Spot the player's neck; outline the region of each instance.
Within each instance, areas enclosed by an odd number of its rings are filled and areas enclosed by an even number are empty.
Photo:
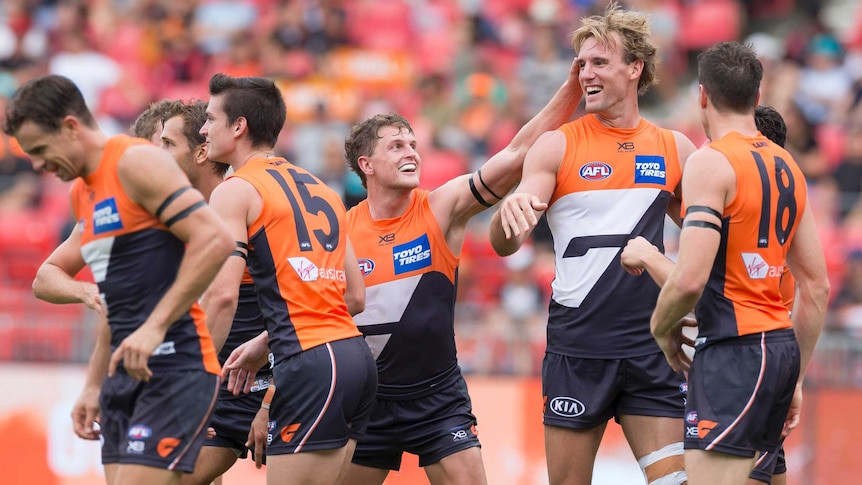
[[[275,156],[273,148],[256,148],[258,149],[253,149],[238,151],[231,162],[229,163],[235,172],[246,165],[250,161],[254,159],[265,158],[270,158]]]
[[[84,163],[84,167],[81,176],[85,177],[93,173],[97,170],[109,137],[105,133],[97,129],[95,130],[82,130],[80,135],[84,138],[83,142],[87,148],[86,152],[87,154]]]
[[[754,119],[753,113],[742,114],[734,113],[716,113],[708,118],[708,137],[713,141],[720,139],[730,133],[735,132],[745,136],[754,136],[758,133]]]
[[[371,184],[368,188],[368,193],[367,200],[372,219],[376,220],[396,218],[402,215],[406,210],[410,204],[413,195],[414,189],[405,189],[401,190],[393,189],[383,189]]]
[[[601,112],[594,113],[598,121],[608,128],[629,129],[637,128],[640,124],[641,119],[636,101],[633,106],[623,106],[619,104]]]

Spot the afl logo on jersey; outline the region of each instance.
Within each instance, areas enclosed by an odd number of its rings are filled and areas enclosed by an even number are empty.
[[[606,179],[612,174],[612,170],[610,166],[603,162],[593,161],[595,162],[590,162],[582,166],[579,171],[580,176],[584,179],[590,181],[596,181]]]
[[[366,258],[360,258],[358,261],[359,268],[361,272],[363,277],[367,277],[370,273],[371,274],[375,267],[375,263],[371,260]]]

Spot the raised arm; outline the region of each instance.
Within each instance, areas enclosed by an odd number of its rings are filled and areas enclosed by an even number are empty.
[[[189,186],[188,179],[167,151],[148,145],[140,145],[128,149],[119,162],[118,173],[120,181],[130,198],[166,224],[171,232],[187,245],[175,280],[151,312],[146,321],[119,346],[112,357],[108,374],[112,374],[120,359],[124,360],[124,366],[132,377],[147,380],[151,374],[146,363],[153,351],[163,340],[168,328],[176,322],[202,294],[235,246],[225,225],[215,212],[205,203],[201,194]]]
[[[547,205],[556,187],[556,176],[566,149],[566,137],[561,131],[552,131],[542,135],[528,152],[523,168],[523,177],[521,183],[514,193],[506,197],[492,218],[489,232],[491,245],[499,256],[508,256],[518,250],[538,223],[542,213],[547,209]]]
[[[531,147],[543,133],[556,129],[571,118],[582,97],[582,93],[578,80],[578,61],[574,58],[567,79],[544,108],[522,127],[507,146],[484,163],[477,172],[460,176],[448,182],[433,192],[428,199],[437,219],[449,239],[450,225],[463,228],[469,218],[492,206],[508,193],[519,182],[526,155]],[[450,248],[454,244],[450,240]]]

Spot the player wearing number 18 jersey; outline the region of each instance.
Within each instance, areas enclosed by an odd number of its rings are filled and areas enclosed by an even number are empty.
[[[758,101],[762,67],[751,48],[735,42],[720,43],[699,55],[699,102],[702,124],[711,142],[688,159],[682,185],[686,216],[681,235],[678,261],[663,287],[650,326],[669,363],[677,370],[690,369],[686,421],[685,466],[694,484],[745,483],[759,453],[776,450],[782,435],[798,424],[804,372],[822,327],[828,290],[824,259],[807,197],[805,177],[789,153],[757,132],[753,113]],[[677,321],[695,306],[699,330],[693,362],[680,349],[681,331]],[[797,280],[799,289],[792,315],[784,307],[779,285],[787,263]]]
[[[211,78],[207,120],[201,130],[208,143],[210,159],[230,164],[236,172],[212,192],[211,203],[227,224],[237,243],[236,257],[229,258],[211,287],[239,288],[246,261],[256,289],[274,360],[273,375],[276,388],[269,414],[270,442],[267,447],[267,480],[268,484],[313,484],[338,483],[357,439],[363,435],[377,384],[376,368],[371,353],[352,319],[344,294],[362,280],[347,241],[345,226],[346,211],[338,195],[310,173],[273,154],[273,147],[286,118],[283,96],[272,81],[262,78],[234,78],[218,73]],[[205,309],[227,306],[236,309],[236,292],[225,302],[218,291]],[[214,327],[230,326],[231,311],[219,312]]]

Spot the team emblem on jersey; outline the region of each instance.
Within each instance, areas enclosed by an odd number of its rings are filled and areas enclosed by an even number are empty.
[[[115,198],[111,197],[95,204],[93,215],[93,234],[99,234],[116,230],[122,229],[123,225],[116,203]]]
[[[431,266],[432,263],[430,245],[427,233],[412,241],[397,246],[393,246],[393,256],[394,272],[396,275],[405,273]]]
[[[655,184],[664,185],[666,182],[666,166],[664,156],[642,155],[635,155],[635,178],[634,183],[639,184]]]
[[[375,264],[373,260],[365,258],[360,258],[358,261],[359,268],[361,272],[363,277],[367,277],[375,268]]]
[[[606,163],[597,161],[593,161],[585,164],[580,168],[579,173],[582,178],[586,180],[593,181],[603,180],[609,177],[612,173],[612,168]]]

